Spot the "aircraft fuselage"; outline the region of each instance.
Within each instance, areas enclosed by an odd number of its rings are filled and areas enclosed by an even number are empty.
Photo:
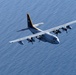
[[[58,37],[54,35],[49,33],[50,32],[46,32],[46,33],[42,35],[38,38],[36,38],[42,41],[47,42],[54,44],[59,44],[60,42]],[[30,31],[34,34],[35,34],[42,31],[41,29],[34,27],[33,28],[29,28]]]

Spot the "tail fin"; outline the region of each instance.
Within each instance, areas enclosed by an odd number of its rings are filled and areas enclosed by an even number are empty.
[[[17,31],[18,32],[28,30],[29,28],[33,28],[33,23],[32,22],[29,14],[27,14],[27,23],[28,27]]]
[[[29,14],[27,14],[27,20],[28,28],[32,28],[33,26],[33,24]]]

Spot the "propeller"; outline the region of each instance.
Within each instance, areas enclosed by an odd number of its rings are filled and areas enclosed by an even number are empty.
[[[32,43],[32,45],[34,41],[35,42],[34,38],[30,37],[32,38],[28,38],[27,41]]]
[[[53,33],[57,35],[62,32],[59,30],[54,30]]]
[[[38,41],[41,42],[39,41],[43,38],[40,38],[44,35],[40,35],[35,37],[40,40]]]
[[[62,27],[61,29],[64,31],[66,31],[67,34],[67,28]]]

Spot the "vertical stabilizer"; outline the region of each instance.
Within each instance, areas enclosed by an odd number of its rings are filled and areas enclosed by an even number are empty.
[[[33,23],[32,22],[29,14],[27,14],[27,22],[28,28],[32,28],[33,27]]]

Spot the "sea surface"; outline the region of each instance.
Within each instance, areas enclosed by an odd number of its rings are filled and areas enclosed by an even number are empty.
[[[73,25],[71,30],[68,30],[68,33],[64,32],[61,32],[63,33],[58,35],[58,36],[60,40],[60,44],[56,44],[56,45],[48,43],[43,42],[36,39],[36,41],[34,44],[28,43],[25,39],[24,43],[26,44],[22,45],[18,44],[19,43],[10,44],[9,41],[12,40],[26,36],[33,34],[28,30],[23,32],[16,32],[19,30],[27,27],[27,21],[26,14],[29,13],[32,19],[33,23],[34,24],[42,22],[44,22],[44,24],[39,27],[40,29],[44,30],[60,25],[64,24],[71,21],[76,20],[76,0],[0,0],[0,75],[76,75],[76,24]]]

